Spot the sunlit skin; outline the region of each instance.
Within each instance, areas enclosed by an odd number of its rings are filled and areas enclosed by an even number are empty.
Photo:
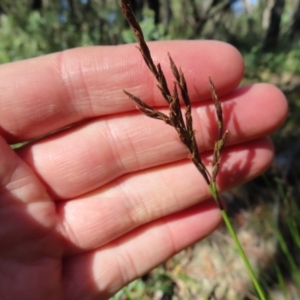
[[[0,120],[1,124],[0,155],[1,172],[0,247],[0,299],[56,300],[65,299],[107,299],[129,282],[141,276],[179,251],[210,234],[221,222],[220,213],[205,182],[189,159],[186,149],[181,143],[175,130],[162,122],[148,118],[138,112],[133,103],[122,91],[126,89],[150,105],[167,114],[168,109],[157,88],[155,82],[134,45],[81,48],[0,66]],[[216,118],[210,98],[209,76],[212,78],[223,106],[224,126],[229,131],[226,145],[222,154],[217,183],[220,191],[227,190],[255,177],[267,169],[273,159],[273,146],[267,135],[279,128],[288,114],[286,99],[279,89],[270,84],[259,84],[238,88],[243,76],[244,67],[242,57],[232,46],[216,41],[174,41],[150,43],[150,49],[156,63],[160,62],[170,85],[174,81],[169,68],[167,51],[184,72],[193,104],[193,116],[197,142],[207,165],[211,163],[211,153],[217,132]],[[67,130],[41,139],[15,152],[8,145],[39,137],[72,124],[78,124]]]

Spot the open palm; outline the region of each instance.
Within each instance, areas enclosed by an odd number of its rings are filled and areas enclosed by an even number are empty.
[[[187,152],[172,127],[141,115],[123,92],[124,88],[152,106],[168,111],[153,78],[133,44],[128,46],[80,48],[20,62],[0,66],[0,117],[1,127],[0,150],[0,200],[0,299],[107,299],[127,283],[144,274],[177,252],[212,232],[220,222],[220,214],[203,179],[188,158]],[[211,41],[151,42],[150,47],[156,62],[160,62],[170,83],[173,79],[168,66],[168,50],[178,66],[183,69],[194,106],[193,113],[197,140],[205,161],[209,164],[210,154],[216,135],[215,117],[210,98],[208,76],[212,77],[223,105],[225,126],[229,130],[228,143],[224,151],[218,182],[219,190],[225,190],[240,184],[263,172],[270,164],[273,154],[272,144],[266,136],[281,125],[287,113],[286,101],[281,92],[272,85],[258,84],[237,89],[243,75],[243,63],[240,55],[234,48],[224,43]],[[16,151],[11,150],[9,144],[45,136]]]

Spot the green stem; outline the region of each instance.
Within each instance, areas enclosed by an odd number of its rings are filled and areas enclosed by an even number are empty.
[[[259,296],[260,300],[266,300],[263,290],[256,277],[247,257],[242,247],[234,229],[230,220],[225,210],[221,208],[220,211],[227,228],[233,240],[242,259],[244,263],[251,278],[255,288]],[[220,208],[221,207],[215,182],[212,182],[209,186],[212,195],[214,199],[219,205]]]
[[[261,300],[266,300],[266,298],[262,289],[262,288],[257,280],[257,279],[250,264],[248,259],[241,245],[234,229],[231,223],[225,210],[221,210],[221,213],[228,230],[230,233],[233,239],[239,253],[244,262],[245,265],[251,278],[257,292]]]
[[[245,265],[250,276],[254,286],[260,298],[260,300],[266,300],[263,290],[258,281],[255,275],[247,257],[241,245],[234,229],[222,204],[218,195],[218,191],[215,179],[217,175],[218,170],[217,170],[215,175],[212,175],[211,182],[210,180],[209,186],[208,184],[212,196],[218,205],[220,209],[223,219],[230,234]],[[220,151],[220,147],[217,143],[217,151]],[[220,157],[220,152],[217,152],[217,157]]]

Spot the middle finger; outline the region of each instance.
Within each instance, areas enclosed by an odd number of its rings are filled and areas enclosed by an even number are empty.
[[[76,127],[37,142],[19,151],[20,155],[31,166],[53,194],[59,199],[69,199],[92,191],[125,174],[180,160],[187,157],[187,151],[180,141],[175,130],[166,124],[148,118],[137,112],[93,120],[87,124]],[[260,84],[239,89],[223,100],[223,107],[225,123],[225,127],[229,130],[228,145],[261,137],[271,132],[281,125],[286,115],[286,103],[282,94],[278,89],[270,85]],[[216,125],[214,106],[210,103],[206,105],[196,104],[193,110],[194,125],[198,145],[201,151],[206,151],[212,148],[216,137]]]

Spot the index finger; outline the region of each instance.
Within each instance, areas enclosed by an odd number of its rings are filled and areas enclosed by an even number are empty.
[[[161,106],[165,104],[156,86],[155,80],[143,61],[139,52],[131,44],[121,46],[78,48],[33,59],[2,65],[0,69],[0,106],[1,134],[11,143],[32,139],[86,119],[112,114],[124,112],[134,109],[134,105],[123,92],[124,88],[139,97],[152,106]],[[170,52],[175,63],[181,67],[186,77],[190,95],[192,101],[201,101],[210,97],[208,76],[212,77],[220,96],[229,92],[237,87],[243,75],[243,61],[238,51],[230,45],[215,41],[171,41],[150,43],[149,46],[155,63],[160,63],[169,83],[174,79],[170,70],[167,52]]]

